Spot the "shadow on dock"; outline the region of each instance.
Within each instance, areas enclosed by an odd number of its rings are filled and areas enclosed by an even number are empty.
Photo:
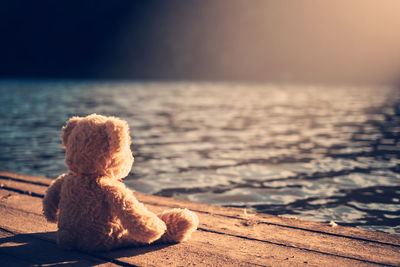
[[[12,263],[15,264],[17,260],[22,266],[25,263],[31,265],[33,262],[35,266],[61,265],[76,266],[96,266],[100,264],[113,262],[119,264],[119,260],[111,260],[113,259],[136,256],[160,250],[175,244],[154,244],[135,247],[128,247],[116,249],[108,252],[106,258],[102,261],[101,253],[84,253],[77,251],[67,251],[53,245],[57,234],[54,230],[53,232],[45,232],[21,234],[12,235],[12,233],[8,236],[0,238],[0,254],[8,256],[3,258],[0,261],[0,266],[9,266],[8,263]],[[92,262],[88,255],[95,257]],[[28,256],[29,261],[25,261]]]

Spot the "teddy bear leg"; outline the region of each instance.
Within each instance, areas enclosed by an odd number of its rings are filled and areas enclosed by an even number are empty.
[[[117,238],[116,244],[114,244],[113,248],[117,248],[132,247],[143,245],[145,244],[140,242],[139,242],[133,239],[135,238],[130,234],[126,232],[118,239]]]
[[[196,230],[199,222],[197,215],[191,211],[187,209],[170,209],[172,210],[167,210],[157,216],[164,221],[167,227],[167,230],[163,236],[159,240],[160,242],[173,243],[178,242],[182,242],[188,239],[192,233]]]

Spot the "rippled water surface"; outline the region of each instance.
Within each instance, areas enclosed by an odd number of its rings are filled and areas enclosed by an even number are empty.
[[[76,82],[0,81],[0,169],[17,172],[55,177],[66,171],[60,137],[61,127],[70,116],[94,113],[119,116],[129,122],[134,143],[135,165],[125,183],[137,191],[207,203],[253,209],[259,212],[295,216],[309,220],[327,222],[333,220],[339,224],[400,234],[400,90],[388,87],[370,88],[240,84],[226,83],[158,83]]]

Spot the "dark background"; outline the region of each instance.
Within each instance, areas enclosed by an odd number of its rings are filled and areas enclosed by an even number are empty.
[[[33,1],[1,0],[0,8],[0,78],[82,78],[156,80],[240,80],[336,83],[396,83],[400,76],[400,2],[396,0],[376,1],[369,0],[301,1],[260,0],[244,1],[235,0],[171,1],[88,1],[65,1],[45,0]]]

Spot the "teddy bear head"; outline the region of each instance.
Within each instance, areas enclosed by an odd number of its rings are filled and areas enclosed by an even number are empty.
[[[76,175],[95,177],[103,176],[114,177],[120,179],[126,177],[131,169],[134,160],[130,149],[131,141],[127,122],[115,117],[108,117],[94,114],[84,117],[72,117],[62,129],[63,133],[61,137],[63,146],[66,150],[66,163],[70,172]]]

